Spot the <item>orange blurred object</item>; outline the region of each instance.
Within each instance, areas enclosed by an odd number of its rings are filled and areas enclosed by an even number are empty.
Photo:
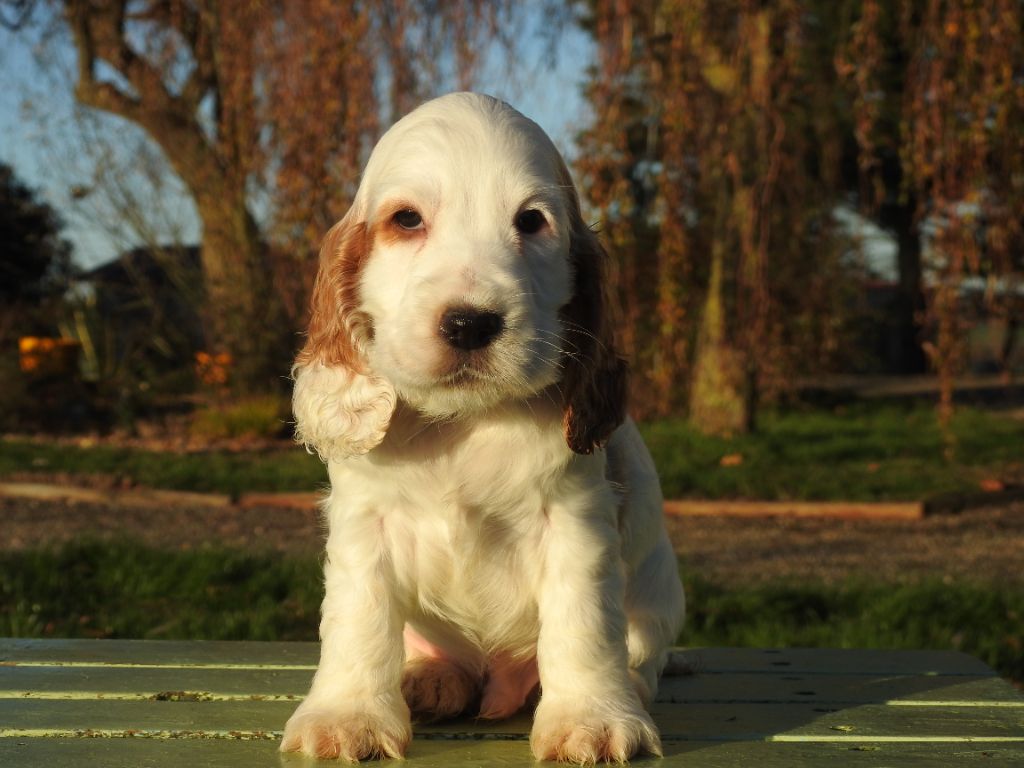
[[[222,352],[213,354],[201,351],[195,354],[195,368],[197,376],[203,384],[217,386],[224,386],[228,383],[230,376],[230,369],[233,363],[233,359],[230,353]]]
[[[19,342],[19,365],[22,372],[37,375],[51,375],[72,376],[76,374],[78,369],[78,358],[81,346],[77,340],[63,338],[43,337],[20,337]]]

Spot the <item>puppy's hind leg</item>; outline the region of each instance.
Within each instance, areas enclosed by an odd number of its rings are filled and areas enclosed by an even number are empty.
[[[464,663],[460,663],[438,646],[426,640],[407,624],[403,633],[406,655],[406,662],[402,673],[401,688],[403,696],[416,722],[429,723],[455,717],[472,708],[479,700],[482,682],[482,672],[477,672]]]
[[[679,577],[677,560],[668,539],[664,537],[651,553],[629,576],[626,598],[627,635],[630,675],[642,702],[649,707],[657,693],[659,677],[668,659],[668,650],[680,632],[685,616],[685,597]]]

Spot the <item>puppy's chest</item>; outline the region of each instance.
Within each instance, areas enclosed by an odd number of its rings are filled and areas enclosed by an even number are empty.
[[[540,494],[527,492],[516,507],[496,510],[451,498],[438,505],[420,510],[413,520],[407,520],[400,535],[407,537],[403,547],[399,541],[393,563],[398,581],[414,608],[426,618],[458,626],[483,645],[507,645],[509,637],[536,623],[536,585],[542,574],[545,518]]]
[[[400,428],[365,462],[353,466],[351,476],[331,475],[336,487],[348,487],[381,523],[389,563],[401,594],[420,621],[455,630],[483,648],[508,648],[530,644],[536,638],[536,597],[543,570],[549,504],[558,496],[571,470],[569,456],[559,429],[514,414],[483,420],[461,430],[454,425],[441,432],[415,433],[413,440],[404,439]]]

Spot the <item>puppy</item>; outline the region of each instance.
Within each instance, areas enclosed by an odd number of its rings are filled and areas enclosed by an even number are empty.
[[[660,754],[659,734],[646,710],[683,619],[684,596],[662,518],[662,499],[655,468],[634,424],[625,417],[626,367],[616,352],[603,282],[605,253],[583,220],[577,195],[563,160],[541,128],[501,101],[474,93],[455,93],[426,103],[395,124],[373,150],[352,207],[324,239],[307,341],[294,366],[297,437],[326,461],[330,475],[321,658],[310,692],[287,723],[281,748],[323,758],[402,757],[411,737],[410,716],[428,721],[464,714],[503,719],[537,699],[530,744],[536,757],[581,763],[625,760],[638,752]]]

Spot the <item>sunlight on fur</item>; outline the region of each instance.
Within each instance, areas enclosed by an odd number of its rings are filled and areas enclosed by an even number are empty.
[[[412,723],[464,715],[498,719],[535,705],[531,745],[536,758],[582,763],[626,760],[637,753],[661,754],[658,731],[646,710],[684,616],[684,596],[662,520],[661,491],[651,458],[626,410],[626,368],[616,349],[604,278],[605,251],[584,222],[571,176],[553,144],[538,126],[502,102],[478,94],[456,93],[426,103],[395,124],[377,143],[350,210],[324,239],[306,344],[296,359],[293,405],[299,439],[327,463],[332,489],[323,506],[328,523],[320,663],[309,693],[287,724],[281,750],[352,761],[405,754]]]

